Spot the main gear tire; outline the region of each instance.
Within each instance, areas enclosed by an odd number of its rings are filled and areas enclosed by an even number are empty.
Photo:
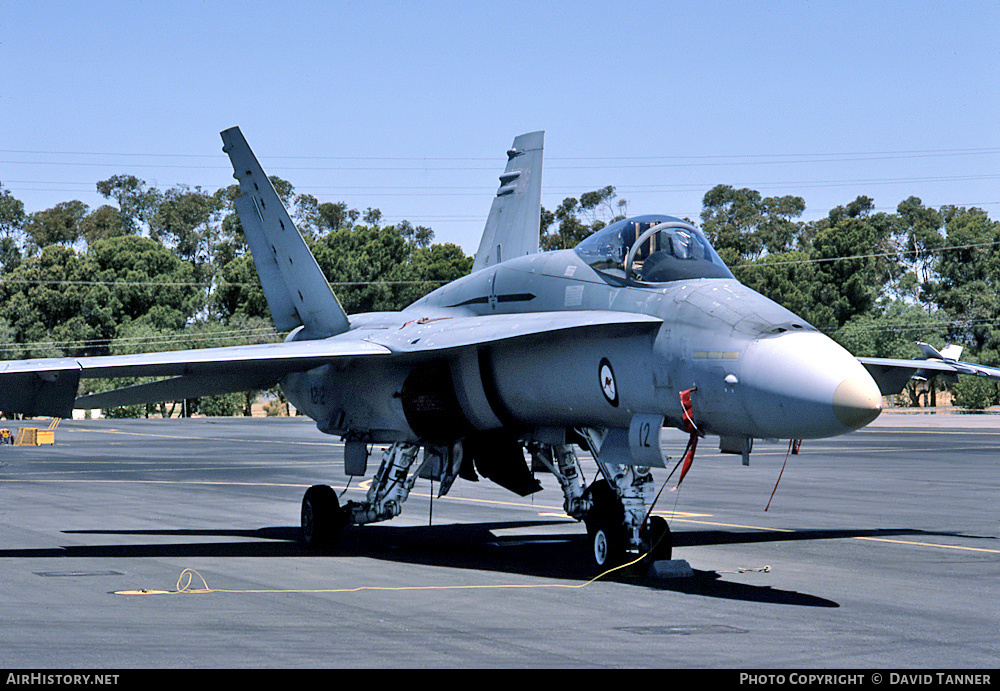
[[[310,551],[321,552],[334,551],[339,545],[340,537],[345,525],[345,514],[333,489],[325,485],[316,485],[309,488],[303,497],[301,509],[301,541]]]

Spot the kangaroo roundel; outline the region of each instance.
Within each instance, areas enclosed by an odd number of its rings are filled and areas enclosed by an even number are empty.
[[[600,363],[599,370],[599,380],[602,392],[609,403],[613,406],[617,407],[619,401],[616,382],[613,370],[609,361],[607,358],[603,358]]]

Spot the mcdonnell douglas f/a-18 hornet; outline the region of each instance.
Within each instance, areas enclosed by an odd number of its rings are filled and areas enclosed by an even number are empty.
[[[431,292],[400,312],[346,314],[238,128],[230,128],[221,134],[242,193],[235,204],[276,329],[288,333],[283,343],[129,355],[13,361],[0,364],[0,410],[67,418],[73,408],[104,408],[280,386],[290,402],[317,422],[318,430],[343,438],[345,474],[366,477],[371,448],[386,446],[364,501],[341,502],[335,490],[325,484],[308,488],[301,506],[302,540],[312,549],[334,549],[343,528],[397,517],[417,477],[435,479],[443,496],[458,478],[484,477],[522,496],[542,489],[532,471],[544,467],[559,479],[567,515],[585,522],[594,565],[601,569],[624,562],[630,553],[669,560],[672,540],[665,519],[650,515],[655,492],[652,468],[667,468],[658,435],[665,424],[691,434],[679,478],[689,469],[698,438],[717,435],[720,451],[740,454],[748,464],[754,438],[798,440],[834,436],[864,427],[880,414],[883,394],[898,392],[912,376],[972,374],[1000,378],[1000,371],[959,362],[955,350],[924,348],[924,360],[858,359],[793,313],[738,282],[702,233],[688,222],[667,215],[645,215],[613,222],[569,250],[538,252],[543,132],[515,137],[470,274]],[[80,378],[154,375],[166,379],[76,398]],[[583,449],[595,458],[601,476],[589,484],[583,479],[576,449]]]

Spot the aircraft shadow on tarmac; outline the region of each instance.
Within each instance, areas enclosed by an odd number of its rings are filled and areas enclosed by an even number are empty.
[[[557,519],[528,521],[408,526],[373,525],[345,530],[338,552],[328,558],[363,557],[395,562],[508,573],[563,580],[583,581],[589,578],[585,558],[585,535],[572,521]],[[0,550],[0,558],[47,558],[86,557],[90,558],[191,557],[291,557],[317,556],[300,545],[298,527],[268,527],[257,529],[68,530],[63,534],[86,535],[149,536],[195,539],[165,543],[76,545],[54,548]],[[837,603],[815,595],[727,581],[718,572],[696,570],[691,578],[651,579],[635,567],[602,578],[643,587],[718,598],[815,607],[839,607]],[[950,535],[910,529],[826,529],[783,532],[730,532],[714,530],[674,531],[674,547],[879,537]],[[559,526],[569,527],[565,534],[525,533],[525,529]],[[495,531],[522,530],[515,536],[498,536]],[[227,538],[206,541],[200,538]]]

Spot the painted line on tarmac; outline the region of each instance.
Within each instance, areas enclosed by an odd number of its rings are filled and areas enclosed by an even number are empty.
[[[886,538],[864,537],[859,536],[852,539],[907,545],[928,547],[966,551],[980,552],[994,554],[1000,554],[1000,549],[979,548],[933,543],[890,539]]]
[[[188,441],[208,441],[234,443],[299,445],[316,446],[331,446],[340,447],[344,446],[344,442],[302,441],[289,440],[284,438],[268,439],[243,439],[228,437],[220,437],[185,435],[175,435],[148,433],[128,432],[115,429],[106,430],[85,430],[89,433],[104,434],[114,434],[126,436],[132,436],[169,439],[176,439]]]
[[[1000,554],[1000,549],[992,549],[943,544],[862,536],[857,536],[849,539],[879,542],[902,545],[928,547],[934,548]],[[750,529],[771,532],[792,533],[796,530],[770,527],[695,520],[679,517],[675,519],[682,522],[730,528]]]

